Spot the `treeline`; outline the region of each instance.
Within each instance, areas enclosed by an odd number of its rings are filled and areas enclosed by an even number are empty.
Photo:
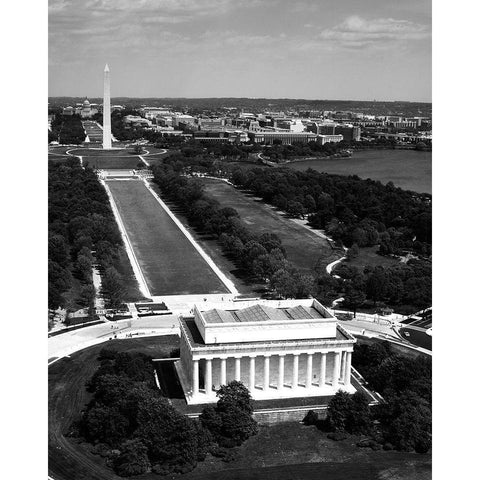
[[[412,312],[429,307],[432,303],[432,269],[430,261],[413,259],[406,263],[402,263],[386,267],[382,266],[372,267],[368,266],[361,270],[344,262],[333,271],[338,276],[343,280],[334,289],[336,295],[339,286],[343,290],[345,299],[343,304],[356,310],[367,300],[375,307],[393,306],[412,306]],[[335,278],[329,282],[325,282],[325,289],[328,296],[328,284],[335,287]]]
[[[363,180],[356,176],[344,176],[321,173],[310,169],[305,172],[291,170],[287,168],[277,169],[269,169],[256,167],[248,170],[236,169],[232,175],[232,180],[235,185],[250,190],[265,201],[283,210],[291,209],[293,204],[298,204],[298,216],[308,215],[312,227],[325,229],[328,234],[348,247],[356,243],[359,247],[383,245],[385,253],[395,253],[403,249],[410,249],[426,255],[431,254],[431,196],[427,194],[417,194],[397,188],[390,182],[386,185],[369,179]]]
[[[61,144],[67,145],[70,144],[82,144],[86,137],[80,116],[76,115],[63,115],[57,112],[51,123],[51,133],[49,130],[48,141],[57,141]]]
[[[92,398],[80,420],[72,425],[69,436],[82,437],[95,446],[93,452],[106,458],[107,463],[118,475],[127,477],[152,471],[157,474],[184,473],[190,471],[210,453],[228,462],[234,459],[236,454],[235,448],[257,432],[257,425],[252,416],[253,409],[249,392],[240,382],[233,382],[220,388],[217,394],[219,398],[217,405],[206,407],[198,420],[191,419],[176,410],[155,386],[151,358],[141,353],[121,353],[103,348],[99,355],[100,365],[86,387],[92,394]]]
[[[233,258],[236,263],[253,277],[268,284],[279,296],[290,298],[303,298],[309,296],[313,288],[313,277],[299,272],[286,258],[284,249],[279,238],[274,233],[265,233],[259,236],[249,230],[239,217],[238,213],[234,208],[222,207],[220,203],[204,194],[201,184],[197,180],[181,176],[179,172],[183,169],[183,165],[178,165],[174,156],[165,160],[163,164],[153,167],[154,179],[164,195],[181,208],[187,217],[191,225],[217,238],[225,253]]]
[[[340,390],[328,404],[326,421],[319,420],[316,412],[310,411],[304,419],[305,425],[315,425],[322,430],[330,432],[328,436],[335,440],[343,440],[349,435],[360,435],[369,437],[356,443],[360,447],[369,447],[375,450],[382,449],[387,450],[414,451],[418,453],[427,453],[432,447],[432,381],[431,383],[432,367],[430,358],[420,357],[413,359],[394,354],[388,342],[371,345],[356,345],[353,356],[353,363],[366,380],[369,387],[382,395],[384,402],[373,407],[369,407],[369,400],[365,393],[358,391],[352,395]]]
[[[328,142],[324,144],[315,141],[307,142],[294,142],[290,145],[282,145],[280,140],[274,141],[272,145],[263,147],[263,153],[272,161],[281,162],[279,161],[300,157],[322,157],[342,154],[343,150],[377,148],[386,149],[394,149],[397,143],[394,139],[379,138],[371,141],[362,140],[358,141],[353,140],[349,141],[344,140],[340,142]]]
[[[93,170],[89,168],[82,168],[76,158],[63,163],[48,162],[48,231],[49,235],[48,266],[49,278],[48,309],[67,308],[71,289],[75,283],[80,283],[80,288],[75,297],[75,303],[81,307],[89,307],[92,312],[95,294],[92,278],[92,264],[98,263],[102,279],[102,292],[108,307],[116,308],[126,300],[125,284],[132,281],[133,272],[124,272],[119,258],[125,254],[120,233],[111,209],[107,193],[98,180]]]

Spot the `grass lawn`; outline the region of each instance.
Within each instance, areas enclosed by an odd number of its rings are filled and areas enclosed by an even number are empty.
[[[94,168],[101,169],[106,169],[110,170],[119,169],[136,169],[139,163],[145,166],[145,165],[138,156],[125,156],[112,157],[94,156],[83,156],[83,163],[86,167],[87,164]]]
[[[389,266],[398,264],[399,260],[394,258],[377,254],[378,246],[371,247],[365,247],[360,249],[359,255],[355,258],[351,260],[346,260],[345,264],[357,267],[361,271],[368,265],[375,267],[376,266],[388,267]]]
[[[242,269],[238,268],[234,261],[223,253],[222,249],[214,236],[207,235],[189,226],[188,220],[182,211],[174,204],[163,198],[163,199],[170,209],[182,223],[192,236],[226,276],[233,282],[241,295],[250,296],[260,296],[264,291],[264,285],[256,282]],[[158,194],[160,193],[158,187],[152,183],[152,187]]]
[[[431,351],[432,349],[432,337],[423,332],[414,329],[408,328],[401,328],[398,333],[405,339],[411,343],[417,346],[427,349]]]
[[[339,442],[327,439],[325,434],[313,427],[306,427],[298,423],[285,423],[271,426],[260,426],[258,435],[251,438],[239,448],[239,456],[234,462],[227,464],[210,455],[191,472],[176,478],[188,480],[252,479],[291,480],[337,480],[350,479],[369,480],[376,479],[405,480],[409,479],[426,480],[431,479],[431,456],[397,452],[374,451],[356,447],[358,436]],[[79,417],[81,411],[91,398],[85,389],[85,384],[99,365],[97,358],[101,349],[107,346],[120,351],[140,351],[156,358],[167,358],[171,351],[179,346],[179,339],[176,335],[123,340],[113,340],[105,344],[90,347],[58,361],[49,368],[49,417],[48,421],[49,429],[49,475],[58,480],[116,480],[120,479],[106,465],[102,458],[91,453],[91,446],[78,440],[64,436],[72,422]],[[159,476],[152,474],[146,474],[135,478],[142,480],[158,480]]]
[[[141,181],[107,181],[124,224],[134,251],[152,295],[206,294],[211,293],[228,293],[227,289],[217,276]]]
[[[135,158],[138,154],[134,152],[133,148],[123,149],[125,148],[116,149],[118,148],[104,150],[101,145],[96,145],[92,148],[81,147],[69,149],[71,155],[76,155],[85,157],[89,156],[98,157],[108,157],[112,158],[134,156]],[[145,150],[142,151],[145,152]]]
[[[250,194],[241,191],[222,181],[207,179],[202,179],[206,193],[220,202],[222,206],[235,208],[246,225],[255,233],[259,234],[267,232],[275,233],[282,241],[287,253],[287,258],[300,269],[307,271],[311,271],[317,263],[324,268],[333,261],[339,258],[339,253],[334,251],[327,241],[318,236],[303,226],[297,224],[273,208],[256,199]]]

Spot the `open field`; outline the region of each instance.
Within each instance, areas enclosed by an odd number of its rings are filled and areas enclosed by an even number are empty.
[[[205,462],[199,463],[196,469],[190,473],[177,478],[188,480],[233,479],[244,480],[269,478],[273,480],[341,480],[345,479],[372,480],[376,479],[403,480],[411,479],[426,480],[431,479],[431,456],[397,452],[374,451],[356,447],[357,436],[338,443],[328,439],[325,434],[312,427],[306,427],[297,423],[286,423],[268,427],[260,427],[258,435],[250,439],[239,448],[239,456],[234,462],[227,464],[209,455]],[[180,345],[177,335],[123,340],[115,340],[88,348],[60,360],[49,367],[49,475],[55,480],[117,480],[121,479],[107,468],[102,457],[91,454],[91,446],[76,439],[64,437],[71,423],[76,419],[90,398],[85,389],[85,384],[98,366],[97,355],[106,346],[121,351],[141,351],[155,358],[168,357],[173,349]],[[138,476],[138,480],[158,480],[159,476],[152,474]]]
[[[145,186],[143,182],[138,180],[126,181],[114,181],[106,181],[121,216],[134,252],[152,295],[172,295],[191,294],[228,293],[227,289],[211,268],[195,249],[189,241]]]
[[[272,207],[265,204],[251,195],[237,189],[223,181],[210,179],[201,179],[207,194],[219,201],[223,207],[231,207],[237,210],[241,218],[253,232],[259,234],[267,232],[274,233],[281,239],[289,260],[301,270],[310,271],[317,265],[323,269],[329,264],[340,257],[339,253],[334,251],[328,242],[303,226],[292,221]]]
[[[130,156],[109,157],[95,156],[83,156],[83,163],[85,166],[88,165],[97,169],[106,169],[110,170],[119,169],[134,169],[138,168],[138,165],[141,164],[145,167],[145,165],[138,156]]]
[[[371,247],[360,248],[359,255],[355,258],[341,263],[336,265],[333,270],[337,267],[344,263],[350,266],[357,267],[361,272],[368,265],[375,267],[376,266],[388,267],[394,265],[399,264],[399,260],[392,257],[384,256],[377,254],[378,246]]]

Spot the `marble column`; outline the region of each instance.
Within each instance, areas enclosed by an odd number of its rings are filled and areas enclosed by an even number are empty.
[[[206,359],[205,370],[205,391],[207,395],[210,395],[212,390],[212,360],[210,359]]]
[[[320,364],[319,384],[319,387],[324,387],[325,383],[326,373],[326,365],[327,353],[321,353]]]
[[[333,371],[332,382],[332,386],[334,389],[338,388],[338,384],[340,373],[340,352],[335,352],[334,355],[334,362]]]
[[[343,383],[344,375],[345,364],[346,356],[346,352],[344,351],[343,350],[340,354],[341,361],[340,364],[340,373],[339,378],[340,376],[340,382]]]
[[[227,381],[226,380],[226,358],[221,358],[221,362],[220,381],[220,385],[226,385]]]
[[[292,389],[296,389],[298,386],[298,376],[299,358],[299,354],[293,354],[293,363],[292,382]]]
[[[269,373],[270,367],[270,357],[265,355],[264,360],[264,386],[263,388],[265,391],[269,389],[270,381],[270,377]]]
[[[345,369],[344,384],[346,386],[350,386],[351,382],[351,360],[352,352],[347,352],[346,365]]]
[[[199,391],[199,364],[198,360],[193,360],[193,370],[192,377],[193,375],[192,381],[192,385],[193,395],[197,395]]]
[[[284,361],[285,355],[279,355],[279,362],[278,377],[277,388],[278,390],[282,390],[284,386]]]
[[[250,363],[249,382],[249,389],[251,393],[254,391],[255,385],[255,357],[251,356],[253,357],[250,357]]]
[[[312,353],[308,353],[307,356],[307,366],[306,379],[305,384],[306,388],[310,388],[312,383],[313,355]]]
[[[240,381],[241,379],[241,359],[242,358],[239,357],[235,358],[235,379],[236,381]]]

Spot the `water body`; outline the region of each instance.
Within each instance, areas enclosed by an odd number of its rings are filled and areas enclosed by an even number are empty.
[[[349,158],[319,159],[288,163],[289,168],[301,171],[311,168],[320,172],[344,175],[357,175],[361,178],[377,180],[385,184],[391,180],[397,187],[422,193],[432,193],[432,152],[426,152],[411,150],[371,150],[354,151],[353,156]]]

